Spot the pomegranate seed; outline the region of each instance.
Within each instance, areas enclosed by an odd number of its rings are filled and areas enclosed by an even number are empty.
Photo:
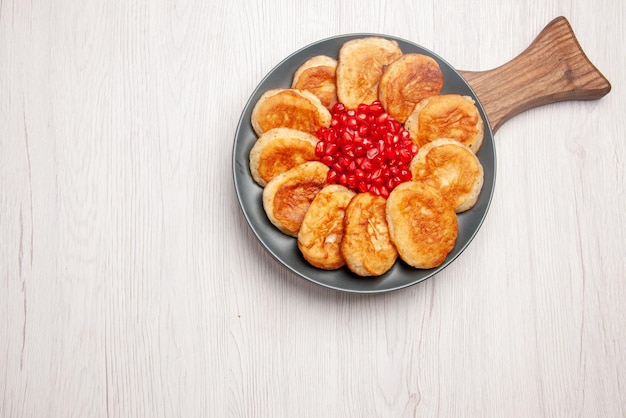
[[[402,162],[406,164],[407,163],[409,163],[412,159],[413,157],[408,149],[402,148],[404,149],[399,150],[399,157]]]
[[[408,169],[402,169],[400,172],[400,177],[402,181],[410,181],[412,178],[412,174],[410,170]]]
[[[372,159],[378,155],[379,153],[379,149],[377,148],[370,148],[366,153],[367,158]]]
[[[328,142],[325,146],[324,153],[327,155],[332,155],[337,152],[338,147],[336,143],[332,142]]]
[[[340,113],[345,111],[345,106],[343,103],[339,102],[335,103],[332,109],[332,113],[335,114]]]
[[[330,166],[332,165],[334,161],[333,157],[328,155],[324,155],[321,159],[321,162],[328,166]]]
[[[376,100],[369,106],[369,110],[371,114],[377,115],[383,112],[384,110],[382,105],[380,101]]]
[[[352,189],[353,189],[356,187],[357,181],[356,176],[353,174],[351,174],[346,176],[346,186]]]
[[[316,156],[320,157],[321,158],[324,154],[324,152],[325,142],[320,140],[321,141],[318,141],[316,145],[315,152]]]

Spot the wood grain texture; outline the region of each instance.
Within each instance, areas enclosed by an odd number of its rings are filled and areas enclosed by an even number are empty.
[[[534,107],[567,100],[595,100],[601,98],[610,92],[611,84],[594,65],[589,61],[577,40],[571,26],[565,17],[561,16],[551,21],[522,53],[510,61],[495,69],[483,71],[460,71],[476,93],[487,114],[494,132],[498,130],[502,124],[515,115]]]
[[[625,417],[626,413],[626,225],[622,218],[626,200],[625,96],[626,68],[622,56],[626,7],[621,3],[500,1],[430,3],[389,0],[304,3],[287,1],[118,1],[101,2],[0,0],[0,417],[476,417]],[[345,32],[379,32],[411,40],[437,52],[455,67],[481,73],[512,60],[555,16],[566,16],[591,62],[611,81],[612,91],[600,100],[563,102],[531,109],[502,124],[496,136],[497,164],[496,191],[485,223],[467,250],[441,274],[421,284],[390,294],[367,297],[337,293],[303,281],[277,263],[255,239],[239,209],[232,182],[231,152],[235,130],[241,112],[258,81],[284,57],[314,41]]]

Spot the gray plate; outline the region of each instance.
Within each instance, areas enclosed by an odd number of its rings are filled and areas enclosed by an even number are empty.
[[[302,278],[323,286],[342,291],[357,293],[380,293],[408,287],[431,277],[444,269],[467,247],[479,229],[487,213],[493,193],[495,182],[495,154],[493,134],[484,110],[472,89],[456,70],[441,58],[430,51],[411,42],[386,35],[370,34],[348,34],[322,40],[303,48],[289,56],[276,66],[260,83],[254,91],[244,108],[235,133],[232,163],[235,189],[243,213],[249,225],[261,243],[279,262]],[[313,56],[322,54],[337,58],[340,47],[348,40],[366,36],[380,36],[397,41],[404,53],[419,53],[431,56],[438,62],[443,73],[444,81],[442,93],[456,93],[472,97],[477,104],[481,115],[485,123],[485,135],[483,143],[477,155],[484,168],[484,185],[476,205],[468,211],[458,215],[459,227],[457,243],[442,265],[434,269],[422,270],[414,269],[400,260],[385,274],[379,277],[363,278],[352,273],[346,267],[333,271],[325,271],[311,266],[301,255],[295,238],[286,236],[270,223],[262,206],[262,188],[253,181],[249,168],[249,153],[257,138],[251,126],[251,111],[262,94],[269,89],[290,87],[295,70],[306,60]]]

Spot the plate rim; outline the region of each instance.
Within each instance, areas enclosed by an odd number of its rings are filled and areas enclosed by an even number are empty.
[[[477,235],[483,224],[489,211],[493,198],[496,181],[497,162],[494,135],[493,131],[481,102],[471,86],[462,76],[457,69],[431,50],[411,41],[392,35],[368,32],[358,32],[335,35],[323,38],[302,47],[289,54],[275,65],[258,82],[246,101],[238,120],[234,135],[231,160],[234,186],[240,210],[253,233],[259,242],[277,262],[301,278],[326,288],[337,291],[358,294],[375,294],[386,293],[407,288],[427,280],[438,274],[446,268],[462,254]],[[284,66],[298,56],[313,49],[317,46],[331,42],[346,41],[352,39],[371,36],[380,37],[403,43],[413,48],[423,51],[445,65],[447,71],[454,73],[471,93],[484,123],[485,136],[488,134],[491,147],[491,167],[490,186],[488,190],[482,188],[481,193],[489,192],[482,213],[472,231],[458,249],[448,256],[442,264],[432,269],[424,270],[404,266],[410,272],[426,272],[412,280],[408,280],[395,286],[367,289],[356,289],[326,282],[304,273],[283,260],[277,250],[268,244],[261,234],[244,205],[243,193],[238,180],[238,169],[240,162],[237,157],[239,139],[244,129],[251,129],[250,121],[246,120],[246,116],[256,102],[263,86]],[[384,279],[390,272],[381,276],[375,277],[362,277],[358,279],[365,282]],[[400,263],[404,263],[399,257],[392,270]],[[328,271],[311,267],[312,269],[319,270],[320,274]],[[249,166],[246,165],[250,179]],[[268,220],[270,227],[275,228]],[[294,237],[287,238],[296,241]],[[262,90],[267,92],[267,87]],[[346,274],[353,274],[346,271]]]

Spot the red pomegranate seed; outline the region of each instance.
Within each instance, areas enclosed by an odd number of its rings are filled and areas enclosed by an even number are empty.
[[[320,158],[324,155],[324,151],[325,143],[323,140],[319,140],[316,145],[315,152],[316,156],[320,157]]]
[[[327,142],[325,147],[324,152],[327,155],[331,155],[335,154],[338,148],[337,144],[333,142]]]
[[[332,113],[335,114],[340,113],[345,111],[345,106],[343,103],[339,102],[336,102],[332,109]]]
[[[369,112],[374,115],[376,115],[380,114],[383,110],[382,104],[378,101],[374,101],[369,107]]]
[[[402,181],[410,181],[412,178],[412,174],[410,170],[405,168],[406,169],[401,169],[400,174],[401,175],[399,175]]]
[[[332,165],[334,161],[333,157],[328,155],[324,155],[321,159],[321,162],[328,166],[330,166]]]
[[[377,148],[370,148],[366,153],[367,158],[372,159],[378,155],[379,153],[379,149]]]
[[[338,176],[337,172],[333,169],[330,169],[327,174],[327,183],[331,184],[336,182],[336,180]]]

